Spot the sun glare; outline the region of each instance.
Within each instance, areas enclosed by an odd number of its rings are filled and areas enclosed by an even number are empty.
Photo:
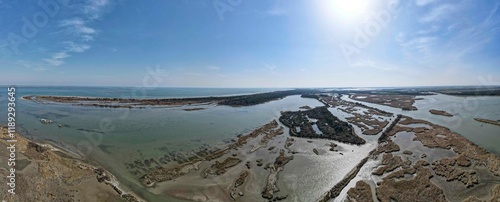
[[[368,5],[368,0],[329,0],[328,3],[328,8],[332,14],[334,14],[336,18],[340,18],[342,20],[346,20],[348,21],[357,19],[365,15],[367,11]]]

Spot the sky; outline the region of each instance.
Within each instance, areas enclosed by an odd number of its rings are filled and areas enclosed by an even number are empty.
[[[163,87],[376,87],[403,86],[478,85],[500,85],[500,1],[478,0],[369,0],[180,0],[158,1],[90,0],[40,0],[36,1],[0,0],[0,85],[122,86]]]

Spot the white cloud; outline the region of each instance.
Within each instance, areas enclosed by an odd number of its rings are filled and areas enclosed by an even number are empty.
[[[419,22],[424,23],[428,23],[438,21],[447,16],[450,16],[450,13],[457,11],[458,9],[456,5],[447,4],[443,4],[435,7],[428,13],[421,18],[420,18]]]
[[[59,27],[65,28],[65,31],[69,34],[73,35],[77,37],[88,37],[92,37],[91,35],[95,34],[98,32],[96,30],[87,26],[85,21],[80,18],[72,18],[74,19],[69,19],[60,21],[59,23]]]
[[[89,0],[88,4],[83,7],[83,10],[86,15],[87,13],[87,17],[92,20],[100,18],[104,11],[104,9],[111,3],[107,0]]]
[[[58,66],[64,64],[63,58],[64,59],[70,56],[70,55],[66,54],[68,53],[64,51],[52,55],[52,57],[47,59],[44,59],[45,61],[54,66]]]
[[[91,48],[90,47],[90,46],[86,44],[79,44],[69,41],[65,42],[62,43],[66,44],[66,51],[69,52],[73,52],[80,53],[85,51]]]
[[[101,17],[105,10],[111,3],[107,0],[90,0],[85,3],[81,9],[84,11],[82,16],[75,17],[68,19],[61,20],[58,25],[66,34],[66,39],[62,43],[64,49],[54,54],[51,57],[43,59],[51,65],[56,66],[64,64],[64,59],[70,57],[70,53],[81,53],[86,51],[92,47],[87,43],[94,40],[95,35],[99,34],[97,30],[89,26],[90,23],[97,19]]]

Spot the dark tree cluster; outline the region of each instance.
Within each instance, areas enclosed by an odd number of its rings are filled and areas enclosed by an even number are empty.
[[[326,107],[317,107],[310,110],[305,111],[283,112],[279,120],[285,125],[290,128],[290,135],[299,137],[314,138],[321,138],[330,139],[338,141],[347,143],[360,145],[365,143],[365,140],[356,135],[351,125],[346,122],[342,121],[336,117],[331,114]],[[318,134],[313,130],[312,125],[315,123],[322,134]],[[316,119],[317,121],[313,123],[309,118]],[[300,131],[296,130],[297,127],[300,128]]]
[[[248,95],[228,97],[226,97],[227,99],[220,102],[218,103],[222,105],[237,106],[248,106],[255,105],[275,100],[284,98],[285,97],[293,95],[308,94],[312,93],[317,92],[316,90],[302,89],[297,89],[293,90],[279,91],[265,93],[261,93]]]

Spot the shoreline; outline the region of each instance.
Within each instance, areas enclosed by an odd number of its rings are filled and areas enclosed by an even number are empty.
[[[33,147],[42,155],[54,155],[61,159],[65,163],[70,163],[72,167],[68,167],[68,169],[77,172],[79,171],[75,169],[91,171],[96,176],[94,179],[96,184],[104,184],[114,190],[115,194],[122,199],[133,202],[143,202],[147,201],[132,191],[127,190],[127,187],[123,187],[114,174],[105,169],[96,162],[84,160],[80,154],[74,152],[53,144],[28,139],[16,131],[16,149],[21,150],[25,147],[25,151],[15,151],[26,157],[29,162],[37,162],[37,158],[30,157],[26,154],[29,148]],[[4,131],[6,127],[0,124],[0,129],[2,132],[2,136],[5,136]],[[24,169],[19,170],[21,171],[16,170],[16,173],[23,173]],[[51,166],[56,166],[54,165],[60,163],[56,161],[56,163],[52,162]],[[2,139],[0,143],[4,144],[5,139]],[[23,179],[16,179],[19,181]],[[15,195],[20,195],[19,193]],[[75,176],[71,176],[70,178]]]
[[[453,117],[453,115],[446,111],[442,110],[430,109],[429,112],[434,115],[439,115],[449,117]]]
[[[475,121],[486,123],[494,125],[500,126],[500,121],[496,121],[487,119],[479,118],[474,118]]]
[[[211,104],[224,105],[234,107],[251,106],[268,102],[285,98],[285,97],[293,95],[301,95],[314,93],[318,93],[318,90],[306,89],[295,89],[293,90],[287,90],[267,92],[251,94],[224,96],[189,97],[187,98],[115,98],[103,97],[81,96],[56,96],[34,95],[24,95],[21,99],[30,101],[39,102],[69,103],[80,106],[89,106],[111,108],[132,108],[150,106],[168,106],[202,104]]]

